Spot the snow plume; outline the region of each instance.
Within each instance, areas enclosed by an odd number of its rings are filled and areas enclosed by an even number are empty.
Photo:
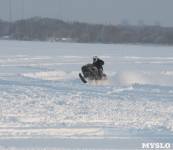
[[[91,81],[93,80],[88,80],[89,85],[90,84],[103,85],[109,85],[109,83],[110,85],[109,80],[105,79],[106,80],[102,79],[104,80],[95,80]]]
[[[117,85],[129,85],[137,83],[144,84],[148,83],[147,82],[147,78],[146,80],[144,76],[142,76],[142,74],[138,71],[121,71],[119,72],[118,72],[113,76],[110,78],[110,82]]]
[[[173,74],[168,71],[164,72],[154,71],[120,71],[111,76],[109,82],[111,83],[109,84],[120,85],[131,85],[136,83],[141,84],[152,84],[166,86],[173,86]]]

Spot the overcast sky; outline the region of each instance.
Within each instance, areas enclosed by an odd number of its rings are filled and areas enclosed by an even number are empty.
[[[142,20],[145,24],[150,25],[159,20],[162,26],[169,26],[173,27],[173,0],[4,0],[0,0],[0,19],[10,21],[9,1],[11,1],[12,21],[22,19],[22,9],[23,11],[23,17],[24,19],[36,16],[47,17],[61,19],[65,21],[75,21],[93,23],[105,24],[105,23],[109,24],[113,24],[115,25],[119,24],[124,20],[128,20],[129,24],[132,24],[136,25],[138,21]]]

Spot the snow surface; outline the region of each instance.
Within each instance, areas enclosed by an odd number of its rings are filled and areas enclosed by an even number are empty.
[[[40,42],[10,41],[0,41],[0,149],[107,149],[134,148],[141,149],[142,142],[151,142],[172,143],[173,139],[173,46],[135,45],[88,44],[66,43]],[[104,71],[108,76],[109,80],[105,83],[101,84],[83,84],[78,76],[81,66],[92,62],[92,57],[96,55],[105,61]]]

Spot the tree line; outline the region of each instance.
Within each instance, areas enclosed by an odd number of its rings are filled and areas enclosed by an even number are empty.
[[[56,19],[36,17],[27,19],[19,20],[11,23],[4,21],[0,20],[0,38],[9,37],[7,38],[18,40],[30,40],[28,41],[37,40],[44,41],[48,40],[52,40],[59,41],[63,39],[69,39],[73,42],[88,43],[138,43],[161,44],[173,44],[173,27],[149,26],[125,26],[119,25],[115,26],[115,25],[92,24],[76,22],[70,22]]]

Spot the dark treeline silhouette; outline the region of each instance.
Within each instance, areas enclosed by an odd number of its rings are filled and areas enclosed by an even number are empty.
[[[156,26],[120,26],[109,25],[93,24],[74,22],[66,22],[61,20],[55,19],[35,17],[33,18],[16,21],[11,23],[11,31],[10,28],[10,23],[0,20],[0,39],[8,38],[18,40],[39,40],[43,41],[52,40],[56,41],[67,40],[74,42],[89,43],[143,43],[166,44],[173,44],[173,28],[164,27]]]

